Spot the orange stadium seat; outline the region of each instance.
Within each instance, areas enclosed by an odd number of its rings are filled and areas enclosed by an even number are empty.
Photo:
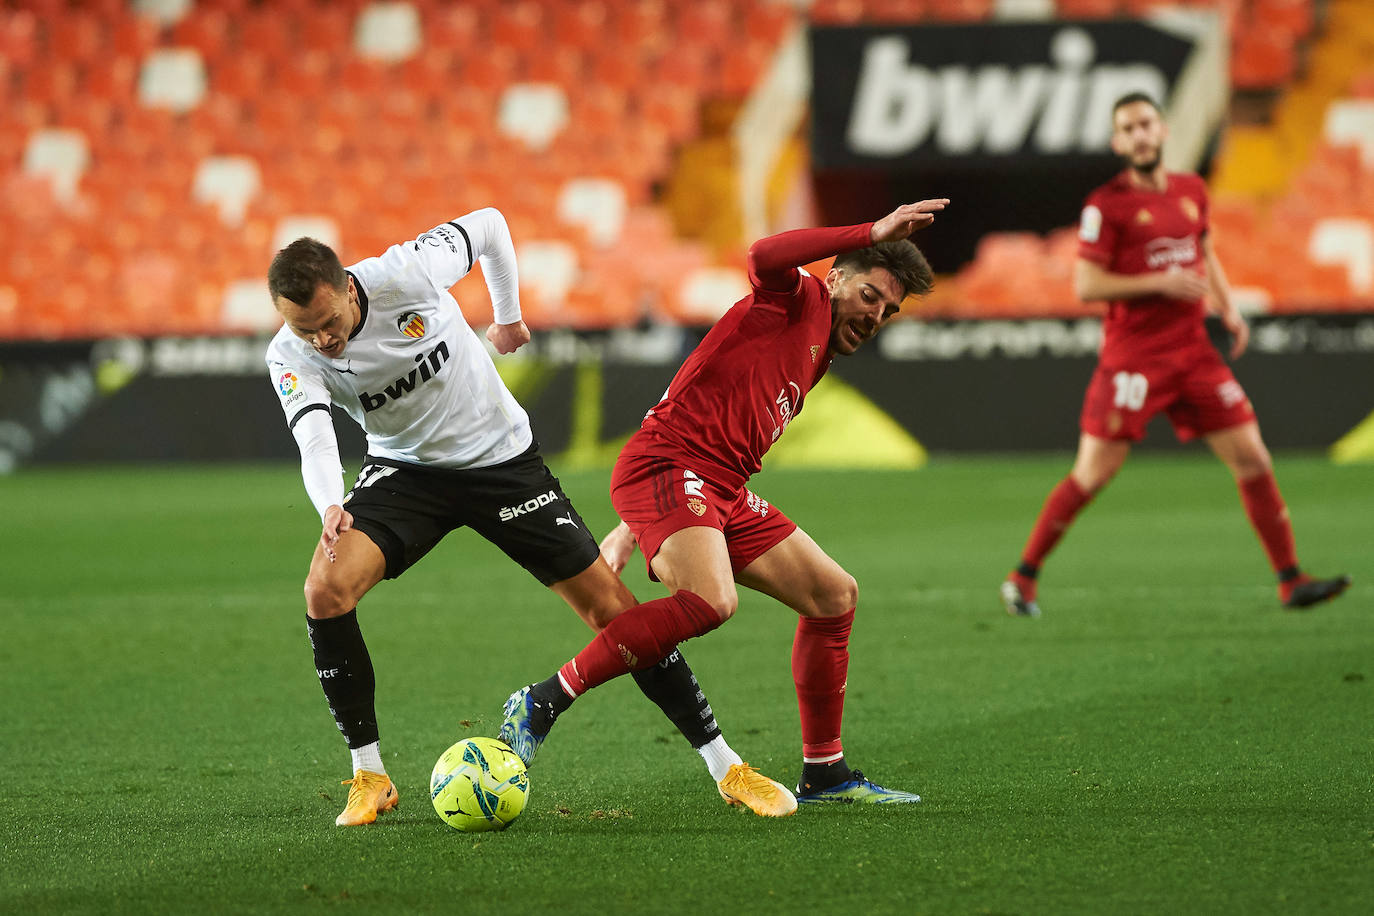
[[[948,21],[975,21],[989,18],[993,10],[993,0],[927,0],[926,14],[929,19]]]
[[[1250,9],[1255,22],[1281,31],[1296,39],[1304,38],[1313,29],[1314,17],[1312,0],[1251,0]]]
[[[1056,9],[1059,16],[1065,19],[1082,19],[1103,18],[1116,16],[1122,12],[1122,5],[1121,0],[1056,0]]]
[[[848,25],[863,21],[865,16],[865,7],[864,0],[814,0],[807,12],[811,21],[820,25]]]
[[[937,0],[867,0],[864,4],[864,21],[896,24],[917,22],[929,18],[939,18],[941,14],[933,10],[933,5]]]
[[[1292,36],[1287,32],[1269,25],[1261,25],[1243,30],[1238,37],[1231,61],[1231,80],[1235,88],[1249,90],[1274,89],[1291,78],[1296,68],[1296,54]]]

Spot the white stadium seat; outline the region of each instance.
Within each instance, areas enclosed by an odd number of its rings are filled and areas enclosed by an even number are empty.
[[[1359,147],[1362,165],[1367,169],[1374,169],[1374,100],[1360,99],[1338,100],[1329,105],[1326,111],[1323,133],[1328,142],[1336,146],[1355,145]]]
[[[200,162],[193,181],[192,196],[196,202],[214,204],[218,209],[221,220],[226,226],[236,226],[242,223],[249,204],[262,186],[259,168],[255,160],[247,156],[235,155],[231,156],[207,156]]]
[[[165,48],[153,51],[145,60],[139,74],[138,93],[140,104],[150,108],[166,108],[178,113],[191,110],[199,105],[205,94],[207,86],[205,67],[199,52],[192,48]]]
[[[561,190],[557,203],[557,216],[563,223],[582,227],[596,245],[605,247],[614,244],[620,237],[627,209],[626,196],[623,186],[611,178],[577,178],[568,181]]]
[[[501,98],[498,116],[498,127],[501,132],[524,142],[530,149],[541,150],[547,147],[569,121],[568,100],[562,88],[556,84],[534,83],[518,83],[508,87]]]
[[[421,23],[418,11],[414,5],[408,2],[379,2],[370,4],[359,16],[355,27],[354,44],[355,50],[363,57],[386,62],[398,62],[412,57],[422,45]]]
[[[133,0],[131,5],[136,13],[144,18],[152,20],[162,26],[170,26],[176,24],[190,11],[194,4],[192,0]]]
[[[68,128],[43,128],[35,131],[30,135],[23,154],[22,169],[26,174],[48,178],[51,182],[54,197],[68,204],[74,200],[79,182],[89,162],[89,151],[86,136],[79,130]]]
[[[221,319],[225,328],[239,331],[274,332],[280,328],[283,322],[273,305],[265,280],[256,278],[239,280],[228,285],[225,289],[221,306]]]
[[[702,267],[692,271],[684,277],[679,290],[680,314],[688,318],[695,318],[704,323],[717,321],[737,301],[750,293],[750,286],[746,274],[737,268],[723,267]]]
[[[301,214],[286,216],[279,220],[274,233],[272,246],[274,253],[299,238],[304,237],[313,238],[329,246],[338,252],[340,241],[340,231],[337,223],[329,217],[316,215]]]
[[[557,240],[533,240],[516,246],[522,290],[531,292],[547,305],[561,304],[576,281],[578,274],[578,261],[575,249],[568,243]]]
[[[1344,266],[1347,270],[1350,287],[1353,292],[1364,295],[1374,292],[1374,224],[1365,218],[1324,218],[1317,222],[1309,239],[1308,256],[1313,263],[1327,265]]]

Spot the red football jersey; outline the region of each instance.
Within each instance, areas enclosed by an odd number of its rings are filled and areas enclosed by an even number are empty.
[[[798,269],[803,264],[871,244],[871,224],[839,228],[799,230],[760,240],[751,250],[751,293],[738,302],[718,321],[677,372],[662,400],[647,413],[639,433],[628,443],[623,455],[672,455],[719,486],[738,490],[761,466],[762,457],[801,409],[806,395],[827,370],[830,362],[831,307],[828,291],[821,280]]]
[[[1083,210],[1079,230],[1079,256],[1094,262],[1109,272],[1131,275],[1177,268],[1198,271],[1204,262],[1202,239],[1208,229],[1208,205],[1205,184],[1197,175],[1169,172],[1164,192],[1141,188],[1133,184],[1127,171],[1090,193]],[[1168,351],[1208,341],[1203,321],[1205,310],[1203,300],[1186,301],[1152,296],[1111,301],[1103,326],[1103,358],[1126,352],[1136,355]]]

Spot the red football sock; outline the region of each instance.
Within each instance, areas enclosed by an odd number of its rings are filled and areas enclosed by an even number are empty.
[[[849,657],[847,646],[854,616],[852,609],[842,616],[829,618],[800,618],[794,640],[792,667],[800,712],[804,763],[828,763],[842,758],[841,727]]]
[[[1246,512],[1267,554],[1272,567],[1277,573],[1297,568],[1295,545],[1289,514],[1276,483],[1273,473],[1269,471],[1259,476],[1239,481],[1238,486]]]
[[[559,676],[565,691],[573,697],[627,672],[647,668],[661,661],[683,640],[709,632],[723,622],[711,605],[695,593],[680,589],[674,595],[640,604],[619,614],[579,653],[559,670]]]
[[[1067,476],[1055,486],[1048,496],[1023,551],[1022,563],[1036,569],[1040,567],[1046,557],[1056,545],[1080,510],[1092,499],[1092,495],[1083,490],[1071,476]]]

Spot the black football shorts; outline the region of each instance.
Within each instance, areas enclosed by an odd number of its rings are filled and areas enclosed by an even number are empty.
[[[477,469],[447,469],[367,457],[343,507],[354,516],[354,527],[368,536],[384,552],[387,579],[396,578],[430,551],[450,531],[467,526],[489,540],[546,586],[570,578],[587,569],[600,553],[597,542],[541,458],[536,442],[524,454],[501,464]]]

